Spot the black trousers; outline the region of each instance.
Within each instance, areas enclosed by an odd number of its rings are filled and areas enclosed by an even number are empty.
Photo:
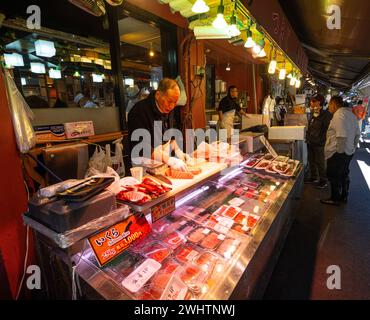
[[[308,158],[310,173],[311,178],[314,179],[319,179],[321,183],[322,182],[326,182],[327,180],[325,161],[324,148],[324,146],[317,146],[310,144],[307,145],[308,151]]]
[[[348,155],[344,153],[335,153],[332,157],[327,160],[327,176],[330,182],[331,188],[331,199],[335,201],[339,201],[348,197],[349,187],[350,183],[349,172],[350,174],[349,166],[352,159],[353,155]]]

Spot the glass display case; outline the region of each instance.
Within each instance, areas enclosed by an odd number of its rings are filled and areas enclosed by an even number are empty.
[[[302,169],[298,168],[294,177],[290,178],[241,166],[230,171],[225,175],[210,178],[202,184],[197,186],[181,198],[176,200],[176,210],[167,216],[152,223],[150,234],[143,240],[135,244],[113,261],[102,267],[97,263],[90,247],[74,257],[77,265],[76,270],[80,277],[104,299],[136,299],[140,300],[153,299],[213,299],[252,298],[258,295],[273,266],[270,259],[279,254],[279,243],[283,240],[293,218],[294,208],[302,191],[303,181]]]

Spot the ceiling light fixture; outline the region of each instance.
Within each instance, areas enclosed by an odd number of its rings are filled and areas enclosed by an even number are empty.
[[[226,67],[226,71],[231,71],[230,63],[228,63]]]
[[[155,55],[155,53],[153,49],[152,42],[150,42],[150,46],[149,55],[150,57],[154,57]]]
[[[219,7],[218,5],[217,16],[215,20],[214,20],[212,24],[214,28],[218,29],[222,29],[227,27],[227,23],[224,18],[224,9],[223,0],[221,0]]]
[[[270,74],[274,74],[276,70],[277,64],[276,57],[277,53],[276,55],[276,51],[275,49],[274,55],[272,59],[269,64],[268,73]]]
[[[24,62],[23,57],[22,55],[17,53],[7,54],[5,53],[4,55],[5,63],[8,67],[12,67],[16,66],[16,67],[20,66],[24,66]]]
[[[45,74],[46,72],[45,65],[41,63],[35,62],[31,62],[30,64],[31,68],[31,72],[39,74]]]
[[[204,0],[197,0],[192,7],[192,11],[195,13],[199,14],[208,12],[211,9],[207,5]]]
[[[264,39],[262,39],[253,47],[253,51],[256,55],[260,54],[260,52],[264,49],[265,43]]]
[[[229,33],[231,37],[236,37],[240,35],[241,33],[239,29],[238,28],[237,23],[237,19],[235,15],[235,11],[233,11],[233,14],[230,20],[230,24],[228,32]]]
[[[247,30],[247,41],[245,43],[244,47],[248,49],[250,49],[254,47],[255,45],[255,43],[252,37],[252,32],[249,27]]]

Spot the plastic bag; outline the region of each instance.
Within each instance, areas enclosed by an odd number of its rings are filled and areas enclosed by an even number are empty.
[[[111,157],[111,161],[113,169],[117,172],[118,175],[123,176],[125,175],[125,168],[123,160],[123,150],[122,139],[124,138],[120,138],[116,140],[112,143],[115,145],[115,156],[113,157]]]
[[[106,162],[106,155],[103,149],[99,146],[100,147],[97,146],[94,153],[89,162],[89,167],[88,171],[94,169],[98,171],[99,172],[106,172],[108,166]]]
[[[22,95],[19,91],[9,71],[5,69],[5,75],[4,77],[7,90],[7,96],[14,129],[18,148],[21,153],[27,153],[36,143],[36,137],[31,121],[34,117],[34,115],[27,103],[24,99]]]
[[[180,89],[180,95],[179,99],[177,103],[178,106],[185,106],[187,102],[187,97],[185,87],[180,76],[177,76],[176,81],[177,82]]]

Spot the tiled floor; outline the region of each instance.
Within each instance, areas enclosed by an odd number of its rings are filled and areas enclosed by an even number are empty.
[[[363,143],[351,163],[351,184],[348,204],[337,207],[325,206],[320,203],[319,198],[328,198],[329,188],[323,191],[316,189],[310,185],[306,185],[300,207],[296,213],[296,217],[265,294],[265,299],[370,299],[370,144]],[[328,290],[327,281],[330,276],[327,272],[327,268],[332,265],[340,266],[341,278],[341,290]],[[362,167],[368,168],[367,177],[369,184],[367,183],[361,170],[358,161],[363,161]]]

